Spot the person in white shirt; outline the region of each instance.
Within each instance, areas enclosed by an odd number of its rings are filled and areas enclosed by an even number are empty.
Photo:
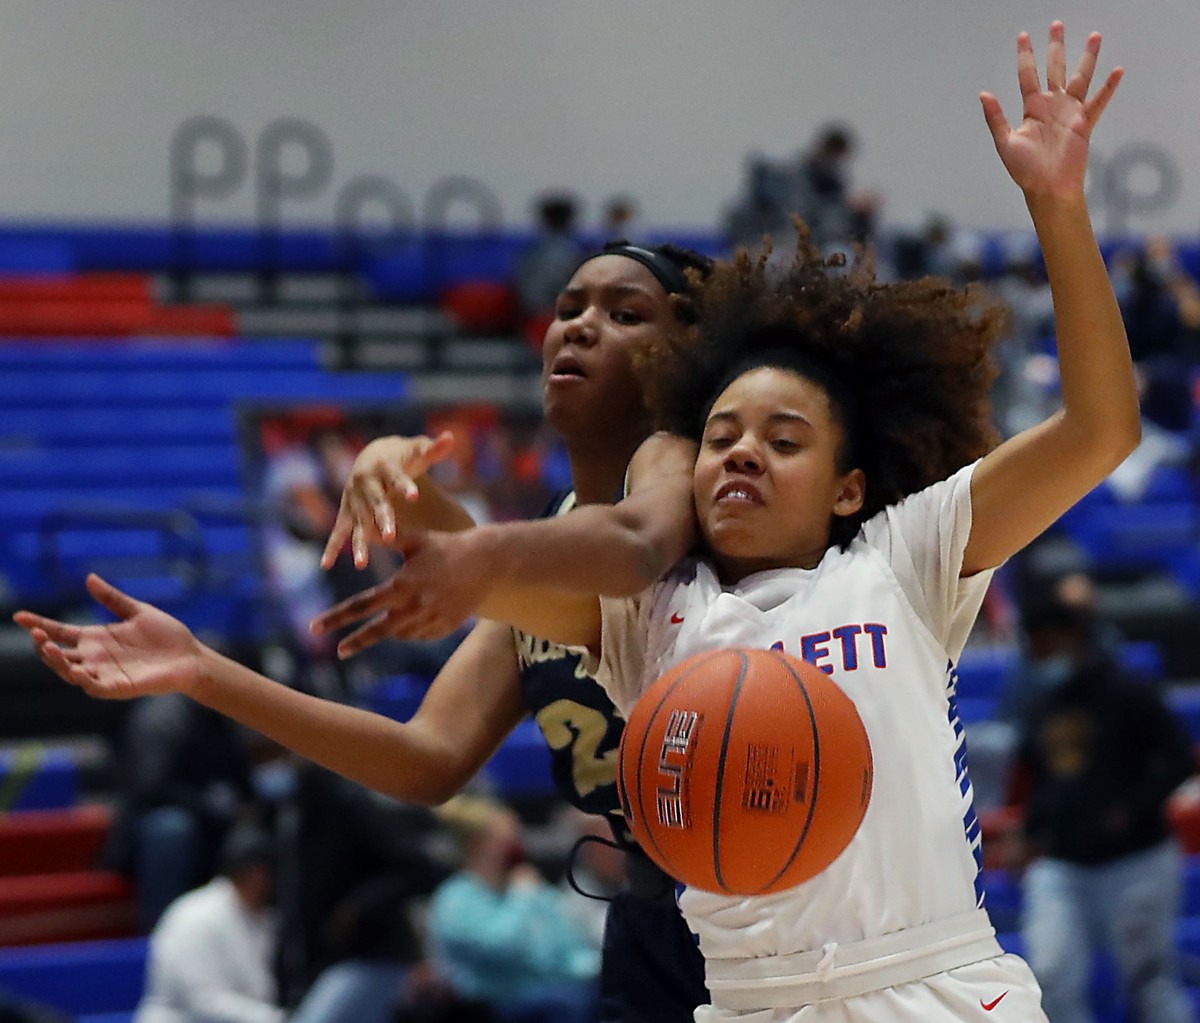
[[[274,851],[270,837],[251,825],[237,825],[222,847],[222,872],[210,882],[177,898],[167,909],[150,935],[146,990],[134,1016],[134,1023],[282,1023],[286,1013],[277,1005],[273,963],[277,940],[277,922],[272,906],[274,879]]]
[[[1041,424],[997,446],[987,412],[989,353],[1003,319],[975,293],[933,280],[881,284],[802,243],[795,263],[781,271],[746,256],[717,270],[696,292],[700,331],[674,333],[644,362],[647,400],[674,435],[653,437],[633,458],[625,502],[580,509],[557,519],[397,537],[406,564],[393,578],[321,616],[322,629],[367,620],[339,645],[345,655],[390,634],[418,638],[444,634],[474,611],[591,652],[615,703],[626,708],[665,670],[700,649],[778,645],[819,665],[854,700],[872,741],[876,783],[867,817],[843,855],[820,875],[782,894],[746,898],[686,888],[679,904],[701,943],[713,1003],[696,1010],[697,1023],[956,1023],[962,1019],[1044,1020],[1037,983],[1022,959],[1001,953],[979,891],[979,837],[955,700],[955,665],[993,570],[1037,536],[1112,471],[1139,442],[1140,418],[1128,342],[1088,214],[1083,186],[1090,134],[1121,79],[1119,68],[1089,97],[1101,36],[1092,33],[1075,72],[1067,77],[1063,24],[1052,24],[1043,89],[1028,34],[1018,38],[1018,73],[1026,116],[1015,131],[990,93],[980,97],[1000,158],[1025,195],[1044,253],[1056,307],[1063,407]],[[44,660],[64,678],[98,695],[119,695],[144,658],[100,634],[23,614]],[[147,615],[146,606],[95,580],[91,591],[126,622]],[[699,538],[704,556],[672,567]]]

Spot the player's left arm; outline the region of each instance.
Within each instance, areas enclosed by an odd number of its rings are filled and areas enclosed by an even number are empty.
[[[998,565],[1026,545],[1110,474],[1139,443],[1141,426],[1134,370],[1121,314],[1092,227],[1083,189],[1090,135],[1124,73],[1116,68],[1092,97],[1088,96],[1100,46],[1100,34],[1092,33],[1073,76],[1066,78],[1062,22],[1051,26],[1046,68],[1046,90],[1042,90],[1030,38],[1023,32],[1018,41],[1018,73],[1024,108],[1023,124],[1013,130],[994,95],[983,93],[980,100],[998,152],[1007,170],[1023,191],[1042,249],[1053,296],[1062,392],[1062,408],[1046,420],[1003,443],[983,459],[972,477],[972,525],[962,567],[963,576]]]
[[[588,505],[552,519],[489,525],[457,533],[422,533],[400,536],[394,546],[405,555],[405,565],[385,582],[334,607],[313,624],[320,632],[369,621],[339,644],[339,654],[347,657],[388,636],[425,639],[447,634],[473,614],[505,622],[538,637],[568,645],[598,647],[600,635],[599,594],[630,597],[643,591],[692,548],[698,535],[692,493],[692,473],[697,445],[681,437],[659,433],[642,444],[630,465],[628,496],[615,505]]]

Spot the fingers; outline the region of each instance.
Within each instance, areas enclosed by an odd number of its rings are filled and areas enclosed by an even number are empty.
[[[1065,34],[1063,22],[1056,20],[1050,25],[1049,40],[1046,62],[1046,87],[1050,90],[1063,90],[1066,86],[1066,69]]]
[[[35,642],[38,654],[42,661],[63,680],[78,687],[88,688],[94,685],[97,681],[94,675],[79,662],[68,658],[67,653],[43,635],[43,641],[39,643],[35,633]]]
[[[122,619],[127,620],[137,614],[141,604],[93,572],[88,574],[86,581],[86,585],[89,592],[98,602],[115,615]]]
[[[1089,36],[1083,53],[1071,78],[1066,87],[1066,91],[1080,102],[1084,102],[1095,72],[1102,36],[1097,32],[1093,32]]]
[[[343,659],[351,657],[386,639],[393,638],[422,641],[439,639],[451,634],[460,623],[456,623],[434,608],[416,600],[403,607],[389,608],[342,639],[337,646],[338,656]]]
[[[356,623],[386,608],[391,603],[393,586],[391,580],[367,589],[337,604],[315,618],[311,624],[310,629],[315,635],[321,635]]]
[[[361,626],[340,641],[337,648],[339,658],[346,659],[362,651],[391,636],[391,616],[387,611]]]
[[[24,628],[32,634],[37,630],[45,635],[55,642],[72,646],[78,642],[82,634],[82,627],[64,623],[27,611],[19,611],[13,617],[17,624]]]
[[[395,530],[394,514],[389,494],[389,490],[393,493],[404,494],[412,483],[407,476],[393,469],[378,477],[369,478],[363,481],[356,517],[360,526],[374,526],[385,540],[390,539]]]
[[[369,563],[369,540],[366,529],[360,520],[353,527],[351,539],[351,548],[352,556],[355,566],[360,569],[365,568]]]
[[[1020,91],[1023,99],[1028,100],[1037,95],[1041,92],[1041,88],[1036,58],[1033,49],[1031,38],[1027,32],[1021,32],[1018,36],[1018,79]]]
[[[425,454],[426,464],[425,468],[442,461],[451,453],[455,445],[455,435],[449,430],[443,430],[434,440]]]
[[[986,122],[998,149],[1010,133],[1011,127],[998,99],[991,93],[985,92],[980,94],[980,99]]]
[[[344,493],[342,501],[328,540],[321,558],[321,567],[328,570],[336,561],[338,554],[350,537],[353,526],[353,521],[348,506],[348,501]]]
[[[1085,104],[1084,112],[1089,124],[1094,126],[1104,111],[1124,76],[1124,68],[1118,67],[1110,73],[1101,89]]]

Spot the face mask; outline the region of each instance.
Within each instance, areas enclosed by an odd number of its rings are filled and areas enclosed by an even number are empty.
[[[1029,673],[1039,689],[1047,691],[1059,688],[1071,677],[1075,668],[1074,658],[1068,653],[1054,655],[1031,664]]]
[[[296,789],[296,776],[292,765],[284,760],[274,760],[258,766],[253,770],[252,783],[256,796],[267,802],[281,802],[292,796]]]
[[[502,856],[505,872],[510,871],[519,865],[528,862],[528,857],[527,852],[523,844],[520,840],[513,840],[505,849]]]

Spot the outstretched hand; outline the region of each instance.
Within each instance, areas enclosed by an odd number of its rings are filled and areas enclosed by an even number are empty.
[[[397,528],[397,507],[403,502],[414,502],[420,495],[416,480],[432,466],[447,457],[454,445],[454,435],[444,430],[437,438],[386,436],[372,441],[357,456],[343,491],[337,516],[321,560],[322,567],[327,569],[333,565],[340,550],[349,539],[355,566],[362,568],[368,564],[370,542],[377,541],[390,544],[395,537]]]
[[[136,600],[92,573],[85,584],[93,597],[121,620],[115,623],[80,626],[62,622],[27,611],[18,611],[13,619],[30,633],[40,659],[68,683],[79,687],[95,698],[126,699],[170,692],[192,692],[198,677],[199,644],[184,624],[154,606]]]
[[[479,609],[490,590],[489,574],[485,555],[477,543],[475,530],[452,533],[425,531],[399,534],[391,546],[404,555],[404,565],[389,579],[339,603],[313,620],[312,629],[317,635],[358,624],[358,628],[339,642],[338,655],[347,658],[387,638],[428,640],[445,637],[467,622]]]
[[[980,93],[984,114],[1001,160],[1017,185],[1029,195],[1049,195],[1070,198],[1082,195],[1091,133],[1112,97],[1124,73],[1122,68],[1114,68],[1095,95],[1088,97],[1101,44],[1101,33],[1091,33],[1074,73],[1067,80],[1063,22],[1057,20],[1051,25],[1046,60],[1046,86],[1042,88],[1030,36],[1023,32],[1018,36],[1018,78],[1023,104],[1023,121],[1013,130],[997,98],[990,92]]]

